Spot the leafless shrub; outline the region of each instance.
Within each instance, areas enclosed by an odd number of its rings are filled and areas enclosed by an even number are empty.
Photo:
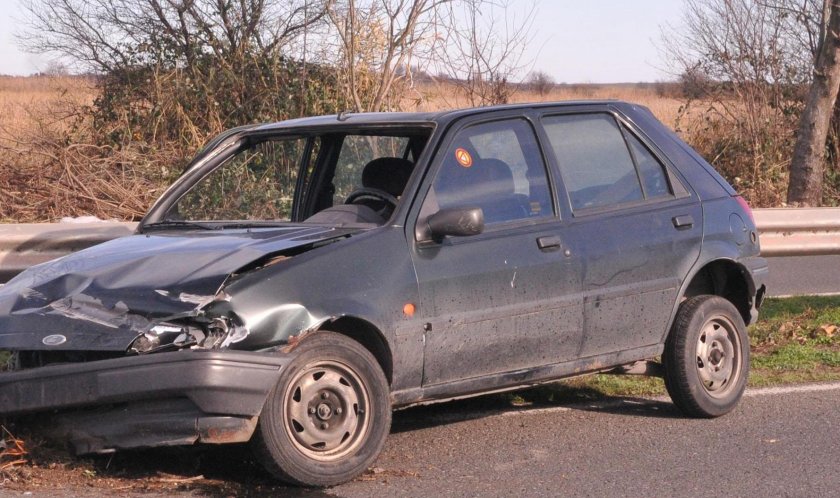
[[[436,9],[448,0],[345,0],[341,2],[331,2],[327,10],[327,16],[339,40],[335,53],[339,56],[330,62],[339,72],[346,98],[356,112],[369,111],[397,110],[406,87],[411,87],[414,71],[421,71],[433,42],[432,38]]]
[[[819,27],[813,13],[820,8],[818,0],[778,0],[770,3],[756,0],[687,0],[682,27],[665,32],[663,38],[664,48],[681,80],[686,100],[683,113],[702,112],[703,118],[695,126],[681,130],[691,143],[715,164],[752,203],[758,206],[778,205],[783,202],[797,117],[801,111],[803,90],[808,84]]]
[[[434,66],[439,74],[446,76],[446,80],[456,85],[466,96],[472,106],[508,103],[516,88],[510,83],[530,64],[523,59],[525,47],[533,40],[533,29],[536,7],[532,1],[523,8],[515,9],[509,0],[463,0],[442,5],[439,11],[437,50],[435,54]]]
[[[529,90],[537,93],[542,97],[547,95],[554,89],[555,83],[554,78],[542,71],[532,71],[526,80],[526,84]]]
[[[96,100],[63,107],[61,120],[39,119],[33,130],[0,130],[0,200],[0,218],[19,221],[44,221],[67,215],[93,214],[103,218],[137,219],[165,185],[180,173],[188,158],[210,137],[231,126],[348,110],[364,111],[397,110],[407,106],[419,107],[425,97],[414,90],[416,79],[428,80],[431,66],[464,91],[473,105],[507,102],[516,87],[509,83],[525,65],[521,60],[525,45],[531,39],[534,4],[521,15],[504,0],[290,0],[285,2],[196,0],[22,0],[28,26],[20,41],[30,51],[55,56],[54,72],[74,71],[89,74],[96,87]]]
[[[20,222],[54,221],[64,216],[93,215],[103,219],[138,220],[172,175],[171,166],[179,160],[179,150],[171,145],[168,149],[156,149],[137,143],[122,147],[95,144],[90,132],[91,126],[79,125],[79,117],[72,116],[64,118],[77,124],[69,126],[49,114],[40,114],[30,117],[35,125],[24,131],[2,128],[0,135],[0,220]]]

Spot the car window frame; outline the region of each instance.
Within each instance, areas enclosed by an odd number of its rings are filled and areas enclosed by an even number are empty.
[[[546,144],[542,147],[550,159],[550,166],[559,179],[557,194],[559,203],[563,209],[567,219],[583,218],[616,211],[635,210],[643,211],[653,206],[668,205],[696,197],[696,194],[668,158],[643,132],[621,113],[612,106],[582,106],[573,108],[555,108],[541,109],[538,118],[540,138]],[[628,143],[626,133],[631,133],[653,156],[664,170],[672,195],[655,197],[606,205],[575,209],[572,206],[570,197],[559,161],[555,155],[548,133],[545,128],[543,120],[549,117],[587,114],[607,114],[615,120],[636,172],[643,194],[645,192],[638,163]],[[678,184],[682,187],[679,192],[673,187]]]
[[[559,181],[556,170],[550,164],[537,120],[539,113],[538,109],[490,111],[484,113],[458,118],[442,131],[442,135],[432,148],[427,146],[425,153],[432,155],[419,187],[414,193],[414,197],[406,223],[406,227],[410,227],[415,244],[419,247],[461,244],[498,237],[510,233],[530,230],[531,227],[559,223],[565,218],[558,200]],[[425,219],[420,216],[423,205],[445,160],[443,154],[449,149],[460,132],[470,127],[495,122],[513,120],[523,120],[529,127],[534,137],[536,146],[545,171],[551,204],[552,214],[534,218],[524,218],[486,226],[481,234],[463,237],[445,237],[442,241],[436,242],[424,239],[424,231],[421,226]]]

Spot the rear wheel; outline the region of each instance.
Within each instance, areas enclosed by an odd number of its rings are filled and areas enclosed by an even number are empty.
[[[259,421],[253,442],[256,455],[267,470],[280,479],[290,483],[308,486],[330,486],[350,480],[365,471],[379,454],[390,429],[391,413],[387,381],[375,358],[360,344],[342,335],[330,332],[318,332],[303,340],[293,353],[294,358],[282,373],[277,385],[269,395]]]
[[[704,295],[692,298],[682,303],[666,343],[663,357],[666,387],[675,405],[687,415],[695,417],[716,417],[726,414],[737,405],[746,387],[749,367],[749,343],[743,319],[732,303],[718,296]]]

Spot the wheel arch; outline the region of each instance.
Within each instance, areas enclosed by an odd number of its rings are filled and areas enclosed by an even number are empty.
[[[755,285],[748,269],[740,263],[730,258],[717,258],[697,266],[693,274],[685,282],[676,308],[684,301],[696,296],[706,294],[719,296],[731,302],[735,307],[743,319],[745,324],[749,325],[752,319],[751,311],[753,306],[753,297],[756,292]]]
[[[358,317],[346,315],[324,323],[317,330],[327,330],[341,334],[359,343],[372,354],[382,369],[390,387],[393,382],[393,357],[391,348],[379,328],[370,322]]]

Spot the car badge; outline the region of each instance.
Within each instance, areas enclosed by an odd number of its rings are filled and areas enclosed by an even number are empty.
[[[42,343],[47,346],[58,346],[65,343],[68,340],[65,336],[58,334],[52,335],[47,336],[42,339]]]

